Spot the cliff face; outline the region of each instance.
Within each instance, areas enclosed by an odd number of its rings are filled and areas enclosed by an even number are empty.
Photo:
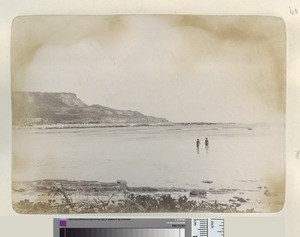
[[[12,105],[13,125],[26,126],[48,124],[55,124],[59,123],[64,124],[87,124],[91,123],[108,124],[157,124],[170,123],[166,119],[147,116],[135,111],[125,110],[117,110],[99,105],[93,105],[89,106],[84,103],[73,93],[59,93],[37,92],[12,92]]]

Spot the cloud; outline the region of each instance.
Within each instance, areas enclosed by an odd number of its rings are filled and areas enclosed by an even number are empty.
[[[18,90],[53,91],[69,91],[75,93],[88,104],[98,103],[115,108],[137,110],[146,114],[163,117],[176,121],[247,121],[269,121],[281,116],[284,112],[285,72],[285,37],[284,24],[278,18],[262,17],[164,16],[133,16],[57,17],[26,17],[15,20],[13,28],[12,53],[12,71],[13,89]]]

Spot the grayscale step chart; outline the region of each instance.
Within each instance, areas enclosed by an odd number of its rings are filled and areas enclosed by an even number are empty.
[[[55,218],[53,223],[54,231],[54,237],[224,237],[224,219],[211,218],[191,219],[71,219],[63,219]]]

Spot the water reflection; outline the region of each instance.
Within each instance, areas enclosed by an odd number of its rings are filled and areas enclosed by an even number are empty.
[[[205,145],[206,154],[208,154],[209,148],[208,144],[206,147]]]

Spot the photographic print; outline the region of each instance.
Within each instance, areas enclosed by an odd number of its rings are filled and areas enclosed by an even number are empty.
[[[283,208],[285,196],[285,129],[286,41],[285,24],[280,18],[263,16],[205,16],[183,15],[113,15],[109,16],[23,16],[15,19],[12,26],[11,45],[12,133],[12,194],[14,211],[26,214],[84,213],[176,212],[278,212]]]

